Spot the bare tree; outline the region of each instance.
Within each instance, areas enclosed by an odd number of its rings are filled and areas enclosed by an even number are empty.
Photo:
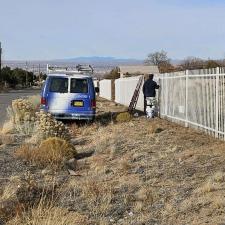
[[[157,52],[151,53],[148,55],[146,61],[145,59],[145,64],[148,65],[154,65],[158,66],[159,70],[161,73],[170,72],[174,71],[174,67],[170,62],[170,60],[167,55],[167,54],[168,53],[163,50]]]
[[[184,70],[190,69],[188,70],[195,69],[200,69],[204,68],[205,64],[204,60],[200,59],[201,58],[191,57],[187,57],[187,58],[183,60],[183,61],[180,65],[180,67]]]
[[[149,65],[150,64],[160,66],[164,64],[170,63],[170,60],[167,55],[167,54],[168,53],[163,50],[160,51],[152,53],[150,53],[145,61],[146,62],[144,63]]]

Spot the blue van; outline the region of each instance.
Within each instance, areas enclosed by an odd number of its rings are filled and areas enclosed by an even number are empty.
[[[41,109],[52,114],[56,119],[75,120],[86,120],[93,121],[95,117],[96,111],[96,92],[99,92],[98,88],[95,88],[91,74],[88,70],[84,69],[83,70],[71,71],[55,70],[52,74],[52,70],[49,74],[49,68],[47,68],[48,75],[45,83],[42,90],[41,99]]]

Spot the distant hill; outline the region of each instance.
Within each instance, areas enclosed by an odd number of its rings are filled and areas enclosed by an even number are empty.
[[[47,64],[57,66],[73,66],[79,64],[91,64],[94,68],[95,72],[98,74],[104,74],[109,72],[114,68],[117,66],[134,65],[142,65],[144,61],[143,60],[133,59],[120,59],[112,57],[105,57],[94,56],[90,57],[80,57],[63,59],[47,60],[26,60],[28,61],[22,60],[7,60],[3,61],[3,66],[8,66],[12,68],[17,68],[27,69],[36,73],[42,72],[46,74],[46,70]]]
[[[123,64],[143,64],[143,60],[133,59],[122,59],[111,57],[104,57],[96,56],[93,56],[89,57],[80,57],[64,59],[57,59],[52,61],[63,62],[67,62],[71,63],[72,62],[77,63],[94,64],[106,64],[110,65],[114,64],[118,65]]]

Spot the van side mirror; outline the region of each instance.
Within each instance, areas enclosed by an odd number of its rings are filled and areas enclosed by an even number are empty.
[[[99,93],[99,87],[95,87],[95,92],[98,93]]]

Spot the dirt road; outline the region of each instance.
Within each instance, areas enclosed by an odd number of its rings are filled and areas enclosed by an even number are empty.
[[[7,117],[6,113],[6,109],[11,103],[11,101],[15,99],[20,97],[24,97],[32,95],[36,95],[40,93],[40,90],[34,90],[26,89],[24,90],[15,90],[5,93],[0,93],[0,125],[1,127]]]

